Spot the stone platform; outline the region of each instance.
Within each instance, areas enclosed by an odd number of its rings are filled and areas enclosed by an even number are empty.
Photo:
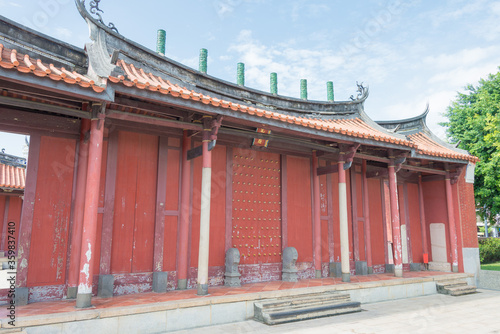
[[[352,301],[367,303],[436,294],[436,282],[453,279],[465,279],[473,283],[474,274],[457,274],[423,271],[425,272],[405,272],[403,278],[397,278],[392,274],[375,274],[363,276],[351,276],[351,283],[344,283],[338,278],[309,279],[296,282],[286,282],[278,281],[248,284],[238,287],[209,287],[209,296],[196,296],[196,290],[173,291],[165,293],[145,293],[105,298],[93,298],[93,308],[80,310],[75,308],[75,300],[69,300],[42,302],[16,307],[16,331],[22,330],[26,333],[155,333],[242,321],[254,318],[254,303],[259,300],[331,291],[348,292]],[[12,328],[8,323],[6,306],[0,306],[1,334],[10,332]]]

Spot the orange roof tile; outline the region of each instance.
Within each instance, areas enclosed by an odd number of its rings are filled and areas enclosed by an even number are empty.
[[[0,67],[7,69],[15,69],[21,73],[31,73],[39,77],[47,77],[55,81],[59,81],[61,80],[69,84],[76,84],[85,88],[91,87],[97,93],[103,92],[105,88],[95,84],[95,82],[89,78],[74,71],[69,71],[62,67],[56,67],[52,64],[45,64],[39,59],[33,59],[28,55],[19,54],[16,49],[11,49],[5,48],[3,44],[0,44]]]
[[[425,135],[421,133],[408,136],[408,140],[400,138],[374,128],[360,118],[348,119],[318,119],[294,116],[243,105],[202,94],[178,85],[151,73],[145,73],[143,69],[119,60],[117,64],[124,70],[126,76],[121,75],[117,77],[111,76],[107,79],[114,83],[120,83],[128,87],[135,87],[183,98],[239,112],[298,125],[309,128],[356,137],[411,147],[415,147],[418,153],[433,156],[450,158],[475,162],[479,159],[470,155],[458,153],[435,142]],[[96,85],[94,81],[74,71],[69,71],[62,67],[56,67],[52,64],[43,63],[40,59],[32,59],[27,55],[19,54],[16,49],[9,49],[0,44],[0,67],[4,69],[15,69],[21,73],[30,73],[39,77],[46,77],[56,81],[63,81],[69,84],[76,84],[85,88],[91,87],[97,93],[103,92],[105,87]],[[7,166],[1,164],[0,187],[4,187],[6,178],[12,179],[7,172]],[[16,189],[24,189],[25,173],[18,183],[13,183]]]
[[[480,159],[474,156],[457,152],[439,144],[428,137],[428,136],[421,132],[407,136],[411,141],[416,144],[417,150],[418,153],[426,155],[443,157],[447,158],[463,160],[467,160],[472,162],[476,162]]]
[[[294,124],[327,132],[333,132],[349,136],[362,138],[402,145],[410,147],[414,146],[412,142],[391,135],[373,128],[359,118],[351,119],[337,119],[331,120],[317,119],[287,115],[281,113],[243,105],[220,99],[199,93],[187,89],[162,78],[151,73],[145,73],[142,69],[138,69],[132,64],[119,60],[117,64],[123,69],[126,75],[117,77],[110,76],[109,80],[114,83],[120,83],[129,87],[134,86],[140,89],[146,89],[164,94],[170,94],[174,96],[201,102],[205,104],[210,104],[216,107],[228,108],[232,110],[260,117],[270,118],[287,123]]]
[[[0,188],[12,190],[24,190],[26,177],[26,172],[25,168],[17,167],[12,166],[3,164],[0,163]]]

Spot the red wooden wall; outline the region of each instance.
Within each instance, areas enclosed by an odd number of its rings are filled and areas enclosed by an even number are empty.
[[[101,253],[102,226],[103,221],[104,203],[105,197],[106,171],[108,152],[108,140],[103,141],[103,147],[101,167],[100,187],[98,209],[99,207],[98,214],[96,236],[95,253],[94,272],[96,275],[99,273]]]
[[[332,209],[329,205],[333,206],[331,200],[332,200],[331,195],[328,191],[328,186],[332,186],[327,183],[332,177],[328,175],[322,175],[319,177],[320,181],[320,194],[321,228],[321,263],[330,263],[330,243],[332,236],[330,234],[333,226],[330,222],[332,218]],[[321,160],[319,162],[319,166],[322,167],[326,166],[326,162]]]
[[[132,273],[153,271],[153,254],[156,193],[158,146],[158,136],[126,132],[119,132],[118,137],[118,158],[113,225],[113,239],[111,257],[111,273]]]
[[[22,207],[22,198],[15,196],[4,196],[0,195],[0,232],[1,234],[0,243],[5,246],[1,250],[8,251],[8,235],[14,236],[16,245],[15,249],[18,250],[17,245],[19,232],[20,222]],[[14,234],[9,234],[8,231],[9,222],[14,222]]]
[[[447,207],[445,185],[444,180],[442,181],[437,181],[423,182],[424,207],[425,209],[426,224],[429,246],[429,252],[432,253],[431,249],[431,240],[430,229],[429,227],[431,223],[444,223],[445,225],[446,239],[448,262],[451,262],[449,247],[450,244],[448,226]],[[429,261],[432,261],[432,254],[429,254]]]
[[[423,263],[423,256],[422,233],[420,217],[419,196],[418,184],[408,183],[407,186],[407,193],[408,199],[407,199],[410,224],[411,249],[412,261],[414,263]]]
[[[74,170],[74,154],[77,142],[73,139],[59,138],[41,136],[40,153],[37,180],[30,248],[28,276],[27,281],[28,286],[56,285],[65,283],[67,248],[68,233],[71,205]]]
[[[381,183],[379,179],[371,178],[368,181],[369,208],[370,214],[370,225],[372,256],[373,265],[381,265],[385,264],[385,255],[384,232],[384,220],[382,206],[383,208],[383,203],[381,194]]]
[[[288,233],[287,237],[288,243],[288,247],[296,247],[298,254],[298,258],[297,262],[313,262],[312,224],[311,187],[311,159],[292,156],[287,156],[287,227]]]
[[[176,271],[177,246],[178,238],[179,210],[180,199],[179,198],[181,158],[180,141],[176,138],[168,138],[167,159],[167,168],[163,171],[158,171],[158,173],[166,173],[166,191],[164,232],[163,263],[163,271]]]

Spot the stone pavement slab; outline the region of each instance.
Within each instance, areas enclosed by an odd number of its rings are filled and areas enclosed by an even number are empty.
[[[391,333],[399,334],[408,333],[474,333],[500,333],[500,316],[497,309],[500,304],[500,291],[486,290],[478,290],[479,293],[457,297],[439,294],[391,301],[367,304],[362,305],[363,311],[359,313],[343,315],[272,326],[268,326],[254,321],[247,321],[236,323],[198,328],[175,332],[179,334],[188,334],[257,333],[261,334],[272,333]]]

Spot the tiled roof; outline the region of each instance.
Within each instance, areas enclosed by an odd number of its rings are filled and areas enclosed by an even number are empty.
[[[25,168],[17,167],[12,166],[3,164],[0,163],[0,189],[17,190],[24,190],[25,186],[26,172]]]
[[[407,136],[411,141],[416,144],[416,149],[419,154],[434,156],[449,158],[453,159],[466,160],[473,162],[477,162],[479,159],[474,156],[457,152],[437,143],[422,132],[420,132]]]
[[[202,94],[178,85],[151,73],[145,73],[142,68],[137,68],[132,64],[128,64],[120,59],[117,64],[123,69],[126,75],[117,77],[110,76],[109,80],[114,83],[121,83],[128,87],[134,86],[140,89],[145,89],[163,94],[170,94],[175,97],[179,97],[218,107],[229,109],[239,112],[266,118],[278,120],[285,123],[289,123],[324,131],[342,134],[349,136],[369,139],[412,147],[413,145],[410,141],[396,137],[371,127],[360,118],[350,119],[334,119],[327,120],[294,116],[244,105]]]
[[[407,139],[402,139],[374,128],[360,118],[332,119],[323,119],[295,116],[248,106],[221,99],[193,91],[150,73],[145,73],[143,69],[138,68],[119,59],[117,63],[124,71],[127,76],[109,76],[109,80],[114,83],[123,85],[170,95],[239,112],[298,125],[305,127],[348,136],[401,145],[409,147],[415,147],[418,153],[426,155],[471,161],[478,161],[476,157],[454,151],[437,143],[424,134],[420,133],[408,136]],[[14,69],[21,73],[28,73],[40,77],[45,77],[55,81],[63,81],[69,84],[76,84],[84,88],[91,88],[98,93],[103,92],[105,87],[97,85],[93,80],[74,71],[69,71],[62,67],[56,67],[52,64],[43,63],[40,59],[33,59],[26,55],[22,55],[14,49],[9,49],[0,44],[0,67],[4,69]],[[5,178],[5,169],[2,169],[2,185]],[[24,189],[24,173],[21,185]]]
[[[7,69],[11,69],[15,68],[19,73],[31,73],[39,77],[47,77],[55,81],[59,81],[61,80],[69,84],[76,84],[85,88],[91,87],[97,93],[104,91],[105,87],[98,86],[94,81],[74,71],[69,71],[62,67],[56,67],[52,64],[43,63],[40,59],[33,59],[28,55],[19,54],[16,49],[9,49],[0,44],[0,67]]]

